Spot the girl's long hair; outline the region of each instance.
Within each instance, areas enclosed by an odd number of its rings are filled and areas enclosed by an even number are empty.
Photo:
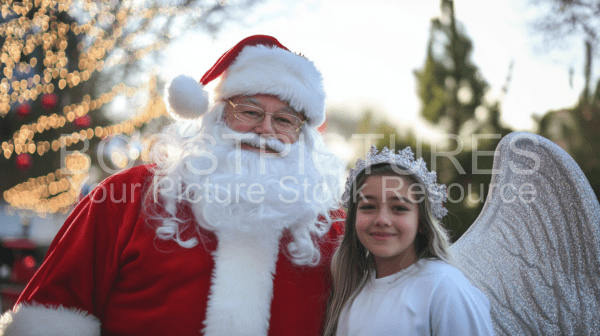
[[[375,270],[375,265],[372,257],[358,239],[355,226],[357,206],[357,199],[353,195],[352,191],[359,190],[369,176],[400,176],[407,177],[418,183],[423,191],[427,190],[415,175],[409,173],[404,167],[393,168],[388,162],[371,166],[370,173],[366,174],[364,169],[358,176],[351,189],[351,196],[348,202],[347,216],[345,224],[345,232],[340,245],[334,255],[332,261],[331,269],[333,281],[332,292],[329,297],[324,336],[330,336],[335,335],[339,318],[344,307],[350,307],[357,294],[362,290],[370,276]],[[418,231],[415,242],[417,259],[427,258],[443,260],[452,264],[452,259],[449,249],[449,236],[441,221],[431,214],[429,199],[425,196],[423,201],[419,203],[419,218],[421,230]],[[396,172],[399,168],[407,173],[401,175]]]

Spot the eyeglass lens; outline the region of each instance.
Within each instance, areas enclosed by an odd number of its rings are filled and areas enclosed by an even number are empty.
[[[234,116],[238,119],[246,122],[257,123],[263,120],[266,114],[272,114],[272,124],[277,130],[285,132],[293,132],[299,129],[303,122],[297,117],[289,113],[283,112],[267,113],[260,108],[255,106],[244,104],[232,104],[234,107]]]

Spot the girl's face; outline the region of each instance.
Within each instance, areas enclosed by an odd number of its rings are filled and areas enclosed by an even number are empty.
[[[357,196],[356,229],[358,238],[363,245],[373,256],[375,262],[377,279],[392,274],[413,264],[417,259],[416,255],[415,240],[419,227],[419,203],[425,195],[418,193],[419,189],[411,178],[393,175],[393,176],[369,176]]]

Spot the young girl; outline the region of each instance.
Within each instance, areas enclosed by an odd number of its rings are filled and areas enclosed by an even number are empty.
[[[344,238],[332,260],[333,291],[329,301],[325,331],[326,336],[341,335],[493,335],[489,301],[482,292],[470,284],[463,274],[451,264],[452,260],[449,251],[449,238],[440,221],[448,213],[443,204],[446,200],[446,186],[437,184],[435,172],[428,172],[423,159],[415,160],[410,148],[395,154],[386,148],[379,154],[374,146],[365,161],[359,159],[348,179],[344,196],[349,201]]]

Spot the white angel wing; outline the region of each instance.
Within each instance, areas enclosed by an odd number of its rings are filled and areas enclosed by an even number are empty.
[[[600,333],[600,210],[600,205],[581,169],[567,153],[549,140],[530,133],[511,133],[502,139],[496,150],[493,174],[487,199],[481,213],[474,224],[451,248],[458,264],[470,281],[487,295],[491,303],[492,320],[497,335],[590,335]]]

